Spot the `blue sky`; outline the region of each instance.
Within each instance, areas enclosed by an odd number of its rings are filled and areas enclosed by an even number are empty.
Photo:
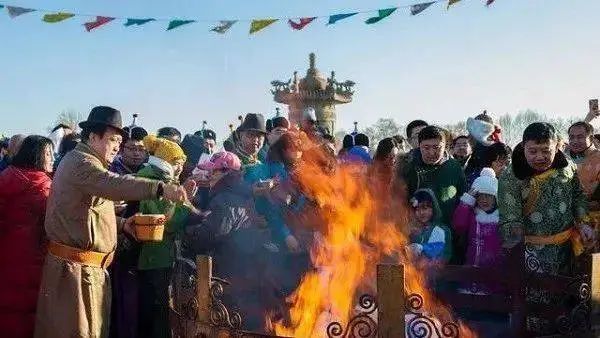
[[[582,115],[587,108],[587,99],[600,96],[600,45],[598,40],[600,0],[498,0],[490,9],[483,6],[484,0],[463,0],[447,11],[443,4],[436,4],[419,16],[411,17],[406,9],[401,9],[385,20],[370,26],[364,24],[367,14],[356,16],[328,27],[325,19],[319,19],[300,32],[293,31],[282,21],[255,35],[248,36],[249,22],[239,22],[224,37],[210,32],[211,22],[201,22],[166,32],[164,23],[152,23],[144,26],[125,28],[122,21],[115,21],[88,34],[83,28],[84,18],[74,18],[58,24],[42,23],[40,13],[30,13],[11,20],[3,9],[0,18],[3,45],[0,49],[0,133],[42,133],[60,111],[72,109],[86,114],[95,105],[112,105],[126,114],[140,112],[142,125],[151,130],[170,124],[186,132],[197,130],[205,119],[223,138],[227,123],[233,122],[240,113],[261,112],[268,116],[273,114],[275,106],[269,91],[272,79],[288,80],[294,70],[304,73],[310,51],[317,53],[317,67],[325,74],[335,69],[338,80],[351,79],[357,83],[354,103],[338,107],[340,128],[350,129],[355,119],[364,127],[380,117],[392,117],[403,123],[416,117],[437,122],[457,121],[487,109],[496,115],[531,108],[554,115]],[[0,0],[0,4],[112,16],[212,19],[327,15],[361,9],[375,9],[420,2],[404,0],[311,0],[293,1],[271,0],[58,0],[52,1]]]

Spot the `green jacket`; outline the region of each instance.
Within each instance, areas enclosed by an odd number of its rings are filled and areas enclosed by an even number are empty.
[[[528,166],[521,146],[517,146],[514,151],[512,165],[507,168],[499,178],[498,197],[498,205],[500,221],[500,230],[504,240],[510,239],[512,227],[522,228],[524,236],[547,236],[557,234],[570,228],[574,225],[582,221],[587,212],[587,202],[580,185],[575,165],[561,153],[557,153],[553,169],[537,176]],[[553,245],[537,246],[527,245],[527,254],[536,255],[536,264],[526,266],[532,270],[553,274],[569,274],[572,255],[571,243],[569,241],[561,245]]]
[[[175,204],[164,199],[153,199],[140,201],[140,207],[139,211],[144,214],[163,214],[168,215],[174,207],[173,215],[166,223],[162,242],[145,242],[141,244],[138,266],[138,270],[146,270],[172,267],[175,257],[175,240],[178,234],[183,231],[190,213],[189,208],[180,204]],[[168,174],[155,165],[150,164],[138,172],[137,176],[159,180],[169,184],[172,180]]]
[[[462,195],[467,189],[465,176],[460,163],[453,159],[449,158],[445,159],[439,165],[431,165],[425,164],[422,160],[420,151],[417,148],[407,155],[399,168],[407,186],[409,196],[411,196],[419,189],[431,189],[439,202],[442,214],[441,221],[444,224],[450,224],[452,219],[453,213]]]

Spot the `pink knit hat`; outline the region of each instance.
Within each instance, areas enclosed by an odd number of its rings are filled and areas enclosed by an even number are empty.
[[[215,170],[228,169],[238,171],[241,169],[241,162],[237,155],[231,152],[225,151],[214,153],[210,159],[210,160],[200,163],[197,167],[202,170],[206,170],[208,171]]]

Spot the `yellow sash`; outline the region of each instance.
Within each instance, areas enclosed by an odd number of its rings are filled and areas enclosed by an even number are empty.
[[[557,234],[545,236],[525,236],[525,242],[534,245],[559,245],[571,240],[572,248],[575,255],[579,256],[584,250],[580,234],[576,228],[572,227]],[[539,198],[542,184],[546,182],[558,170],[552,169],[533,177],[530,181],[530,191],[523,207],[523,211],[525,216],[531,215]]]

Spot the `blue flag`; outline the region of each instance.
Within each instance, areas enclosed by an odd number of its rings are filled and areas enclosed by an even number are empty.
[[[411,15],[416,15],[422,12],[436,2],[434,1],[431,2],[423,3],[412,5],[410,8]]]
[[[338,14],[330,16],[329,18],[328,25],[330,24],[334,24],[338,21],[351,17],[359,13],[354,13]]]

